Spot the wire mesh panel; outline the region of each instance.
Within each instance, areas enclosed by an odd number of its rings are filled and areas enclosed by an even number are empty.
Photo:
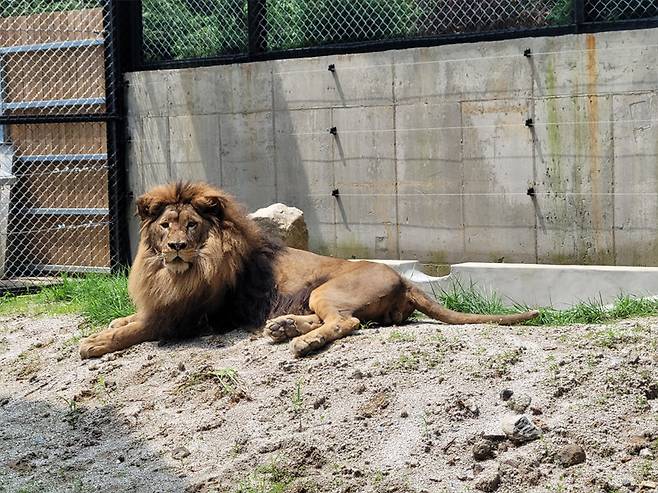
[[[108,125],[113,125],[104,118],[114,107],[114,81],[108,77],[112,46],[108,28],[112,10],[107,0],[22,0],[0,3],[0,113],[4,124],[0,128],[0,288],[22,287],[44,282],[63,272],[106,272],[112,267],[110,204],[111,184],[116,181],[116,154],[108,143]]]
[[[644,19],[658,16],[658,2],[655,0],[590,0],[586,5],[586,18],[591,21],[613,21],[637,19]]]
[[[144,60],[148,62],[158,61],[216,56],[228,54],[245,53],[248,45],[247,22],[247,1],[240,0],[144,0],[142,4]]]
[[[571,0],[540,0],[532,2],[517,0],[485,0],[474,2],[459,0],[395,0],[384,2],[376,0],[268,0],[265,16],[260,21],[266,32],[266,40],[262,41],[270,51],[345,42],[432,36],[448,34],[482,32],[569,24],[572,20]]]

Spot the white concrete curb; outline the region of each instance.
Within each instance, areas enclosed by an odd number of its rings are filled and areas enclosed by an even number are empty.
[[[595,301],[605,304],[611,304],[621,295],[628,295],[638,297],[658,297],[658,267],[595,266],[487,263],[472,262],[452,265],[449,276],[439,277],[427,276],[419,270],[418,261],[371,260],[387,264],[407,278],[418,284],[428,293],[437,294],[444,290],[449,290],[458,282],[467,287],[473,283],[477,289],[483,292],[496,292],[505,303],[526,305],[532,307],[546,307],[551,306],[558,309],[568,308],[580,302]]]

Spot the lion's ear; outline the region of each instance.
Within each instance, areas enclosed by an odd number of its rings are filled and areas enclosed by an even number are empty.
[[[222,219],[224,214],[225,204],[225,199],[221,195],[215,194],[207,194],[196,198],[192,202],[193,206],[199,213],[216,217]]]
[[[161,205],[159,201],[152,195],[145,193],[138,198],[136,202],[137,208],[137,214],[142,221],[152,220],[156,218],[160,213]]]

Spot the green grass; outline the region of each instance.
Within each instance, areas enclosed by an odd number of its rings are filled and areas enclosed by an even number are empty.
[[[17,314],[32,316],[79,313],[83,315],[87,323],[93,327],[101,327],[106,325],[113,319],[134,313],[134,308],[127,291],[127,278],[125,274],[112,275],[96,274],[90,274],[82,277],[61,276],[61,282],[56,285],[43,288],[38,292],[33,294],[19,295],[6,294],[0,298],[0,315]]]
[[[239,376],[237,370],[230,368],[223,368],[217,369],[207,366],[200,370],[190,373],[184,382],[177,387],[176,392],[183,392],[195,388],[199,388],[202,390],[207,387],[201,384],[210,383],[219,390],[219,394],[229,396],[231,399],[238,400],[247,396],[247,390],[245,385]]]
[[[294,476],[287,468],[283,467],[274,460],[271,463],[259,466],[248,478],[240,483],[234,493],[283,493],[294,480]]]
[[[107,325],[111,320],[134,313],[134,308],[127,291],[127,276],[123,274],[112,275],[96,274],[89,274],[81,277],[62,275],[60,284],[43,288],[37,293],[16,296],[8,293],[0,298],[0,315],[18,314],[30,316],[48,316],[77,313],[82,314],[90,327],[95,328]],[[624,295],[619,297],[612,306],[605,306],[600,299],[580,303],[566,310],[557,310],[549,307],[539,308],[540,316],[524,324],[528,325],[548,325],[552,326],[578,324],[599,324],[632,317],[658,316],[658,299],[639,298]],[[450,309],[466,313],[495,314],[512,314],[527,310],[532,307],[517,305],[507,306],[496,293],[483,293],[473,284],[466,286],[456,283],[450,289],[441,291],[437,296],[440,302]],[[390,342],[413,342],[412,336],[398,331],[391,334]]]
[[[389,342],[396,342],[401,343],[412,342],[416,341],[416,335],[412,333],[408,332],[398,331],[400,330],[395,330],[389,334]]]
[[[540,315],[536,318],[524,323],[533,326],[544,325],[555,326],[577,324],[600,324],[633,317],[653,316],[658,315],[658,299],[639,298],[623,295],[618,298],[612,306],[607,306],[600,300],[593,300],[579,303],[568,309],[560,310],[548,307],[538,308]],[[483,293],[473,284],[466,286],[456,283],[448,290],[444,290],[438,294],[439,301],[450,309],[467,313],[494,314],[512,314],[521,312],[533,308],[519,305],[511,306],[505,305],[500,297],[495,293]]]

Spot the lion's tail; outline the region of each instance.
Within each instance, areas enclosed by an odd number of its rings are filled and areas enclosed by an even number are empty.
[[[539,312],[535,310],[509,315],[494,315],[472,314],[457,312],[444,307],[432,299],[418,287],[410,285],[408,292],[408,297],[417,310],[434,319],[449,324],[454,324],[495,323],[503,325],[512,325],[532,319],[538,316]]]

